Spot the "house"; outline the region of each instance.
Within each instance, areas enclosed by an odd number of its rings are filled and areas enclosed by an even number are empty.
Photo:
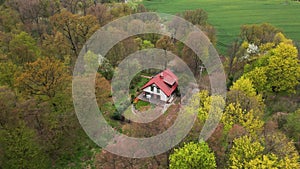
[[[146,99],[150,100],[151,99],[156,99],[165,102],[170,102],[173,100],[175,93],[176,90],[178,86],[178,79],[177,77],[171,70],[167,69],[151,78],[149,82],[148,82],[142,87],[143,95]]]

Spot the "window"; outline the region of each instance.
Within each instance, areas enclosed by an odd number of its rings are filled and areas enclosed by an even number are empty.
[[[160,93],[160,89],[158,87],[157,89],[157,93]]]
[[[154,86],[152,84],[151,89],[152,93],[154,90]]]

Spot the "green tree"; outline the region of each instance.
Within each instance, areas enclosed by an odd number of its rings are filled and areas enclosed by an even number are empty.
[[[139,4],[137,4],[143,0],[128,0],[128,2],[127,2],[129,7],[132,9],[130,10],[137,11],[137,8]]]
[[[170,169],[188,169],[195,168],[193,169],[199,168],[212,169],[217,167],[214,154],[209,147],[207,143],[206,143],[202,141],[198,143],[195,143],[191,142],[186,144],[181,148],[177,149],[175,149],[173,154],[171,154],[169,158],[170,162]]]
[[[34,131],[26,127],[24,123],[20,122],[20,124],[16,127],[9,127],[0,130],[0,148],[4,153],[1,158],[1,166],[4,168],[30,168],[37,169],[50,167],[49,159],[45,153],[42,150],[39,144],[37,143],[36,138]]]
[[[300,119],[300,109],[298,109],[298,110],[287,115],[286,122],[286,124],[284,124],[284,129],[288,135],[289,136],[294,139],[294,140],[299,142],[300,140],[300,127],[299,123]]]
[[[106,78],[104,79],[111,80],[112,78],[114,73],[114,69],[112,65],[110,64],[109,60],[103,57],[100,57],[100,65],[98,69],[98,72],[104,77]]]
[[[10,62],[5,62],[1,63],[0,61],[0,85],[4,86],[5,85],[9,86],[10,87],[14,87],[15,83],[15,74],[19,72],[18,66],[13,63],[9,61]]]
[[[17,12],[10,8],[4,7],[6,6],[0,6],[0,30],[4,32],[10,32],[17,29],[21,29],[19,28],[23,25],[22,24],[20,20]]]
[[[18,123],[18,119],[20,115],[20,113],[14,111],[17,105],[17,102],[15,94],[7,87],[4,87],[0,86],[0,125],[0,131],[5,128],[5,126],[9,125],[13,125],[14,126],[13,124]]]
[[[85,73],[89,73],[94,71],[94,73],[97,67],[98,69],[99,63],[99,55],[98,57],[96,53],[95,55],[92,51],[88,51],[84,56],[84,63],[85,63],[84,67],[85,69]]]
[[[9,44],[9,49],[10,51],[8,55],[11,60],[16,64],[18,65],[22,65],[26,63],[35,61],[40,54],[40,50],[37,46],[35,41],[30,35],[25,32],[21,32],[21,33],[14,35],[12,39]]]
[[[135,40],[138,45],[139,43],[139,48],[141,49],[145,49],[154,48],[154,44],[152,44],[152,42],[148,40],[144,40],[140,38],[136,38]]]

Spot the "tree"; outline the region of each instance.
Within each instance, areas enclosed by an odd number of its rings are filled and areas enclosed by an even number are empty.
[[[204,26],[199,26],[199,27],[205,34],[210,40],[210,42],[214,45],[216,45],[217,41],[216,33],[216,29],[211,25],[207,24]]]
[[[174,149],[174,153],[170,155],[169,159],[170,161],[170,169],[179,169],[200,168],[204,168],[208,169],[217,167],[214,154],[209,147],[207,143],[206,143],[202,141],[198,143],[195,143],[191,142],[186,144],[181,148],[177,149]]]
[[[144,40],[140,38],[136,38],[135,41],[138,45],[139,43],[139,49],[143,50],[144,49],[154,48],[154,44],[152,44],[152,42],[148,40]]]
[[[167,163],[167,157],[165,153],[163,154],[152,157],[144,158],[128,158],[113,154],[105,150],[102,150],[101,152],[95,155],[95,159],[94,161],[96,168],[168,168]]]
[[[194,109],[197,108],[198,118],[202,124],[203,123],[207,120],[208,116],[209,118],[209,113],[213,113],[216,114],[221,113],[222,109],[218,106],[224,104],[226,104],[225,103],[224,99],[220,96],[210,96],[207,90],[204,90],[200,92],[195,94],[190,102],[190,105],[188,105],[188,110],[192,110],[191,111],[192,112],[196,111],[192,109]],[[214,100],[215,105],[212,105],[212,100]]]
[[[275,49],[271,51],[271,55],[269,59],[269,63],[267,67],[266,66],[267,85],[270,91],[277,93],[280,92],[295,93],[295,87],[299,84],[300,74],[300,68],[297,49],[293,45],[282,43],[280,43]]]
[[[256,96],[256,92],[254,88],[254,85],[253,85],[251,80],[247,78],[243,77],[241,77],[241,78],[237,80],[237,81],[233,83],[233,86],[229,89],[232,90],[236,90],[243,91],[247,96],[252,97],[252,96]]]
[[[93,4],[95,0],[79,0],[78,6],[79,10],[80,8],[83,12],[84,17],[87,13],[88,6],[89,7],[93,5],[91,4]]]
[[[241,31],[240,36],[241,38],[249,43],[254,43],[255,45],[259,45],[262,43],[273,42],[275,36],[280,30],[273,26],[267,23],[264,23],[260,25],[255,24],[251,25],[244,25],[241,27]]]
[[[98,106],[102,112],[102,108],[103,109],[105,104],[111,103],[112,101],[110,95],[111,97],[111,85],[108,80],[103,77],[98,73],[97,72],[95,83],[95,92],[98,105]]]
[[[2,63],[0,61],[0,86],[2,86],[6,85],[12,88],[13,86],[14,88],[15,82],[15,74],[19,72],[19,70],[17,66],[13,63],[9,61],[10,62],[6,62]]]
[[[207,12],[202,9],[198,9],[194,10],[189,10],[185,11],[181,14],[178,14],[181,16],[186,20],[190,22],[194,25],[198,26],[208,37],[213,44],[217,43],[216,42],[216,31],[214,27],[208,24],[207,19],[208,21],[208,16]]]
[[[262,93],[266,92],[267,90],[267,80],[266,71],[266,67],[256,67],[255,69],[245,74],[244,73],[245,78],[249,78],[253,84],[253,85],[257,92]]]
[[[248,112],[252,110],[255,114],[255,116],[262,117],[263,113],[264,115],[265,105],[262,100],[260,96],[259,98],[261,99],[258,99],[256,95],[254,96],[249,96],[242,91],[238,90],[229,90],[231,91],[227,92],[226,101],[227,105],[231,104],[231,103],[236,105],[239,104],[240,104],[241,108],[246,111]]]
[[[182,58],[187,64],[191,69],[192,71],[195,75],[199,73],[199,67],[202,63],[202,62],[192,49],[191,49],[187,46],[185,44],[182,50]]]
[[[130,54],[131,54],[137,51],[139,47],[139,44],[136,42],[134,37],[130,37],[128,38],[123,40],[115,45],[114,47],[110,49],[108,53],[107,53],[105,58],[107,58],[110,64],[114,67],[118,66],[119,63],[126,57]]]
[[[19,116],[20,116],[19,112],[15,112],[14,110],[17,104],[17,100],[15,95],[9,88],[5,87],[0,87],[0,110],[1,108],[0,115],[0,131],[7,127],[8,126],[15,126],[16,123],[18,123]]]
[[[98,20],[99,24],[102,26],[108,23],[113,17],[114,16],[111,16],[109,12],[108,7],[106,4],[97,4],[96,6],[92,6],[87,9],[87,14],[95,16]]]
[[[282,138],[283,134],[279,135],[275,135],[271,134],[271,135],[265,137],[266,141],[265,143],[264,141],[260,142],[255,140],[252,137],[246,136],[241,137],[234,140],[234,146],[230,149],[229,160],[229,168],[235,168],[233,169],[242,168],[284,168],[299,168],[299,162],[298,164],[299,157],[298,152],[296,152],[292,144],[284,141],[285,137]],[[277,143],[277,145],[271,144],[269,143]]]
[[[289,93],[295,93],[295,87],[299,84],[300,74],[300,68],[297,49],[292,44],[282,42],[273,49],[271,48],[269,52],[261,55],[252,65],[253,68],[248,69],[244,76],[252,81],[254,85],[258,92],[263,93],[271,93],[269,92],[278,93],[282,92]]]
[[[249,78],[247,78],[244,76],[242,76],[242,77],[235,82],[234,82],[232,88],[231,86],[230,91],[228,94],[229,97],[226,99],[231,103],[233,103],[240,104],[242,108],[246,109],[247,111],[254,110],[256,114],[257,115],[261,117],[263,113],[264,107],[263,100],[261,95],[257,93],[252,82]]]
[[[170,51],[174,51],[174,46],[175,48],[173,41],[170,37],[166,36],[163,36],[157,41],[155,46],[158,48],[162,49],[166,51],[166,50]]]
[[[112,19],[114,19],[124,16],[129,15],[135,12],[130,8],[128,4],[124,3],[115,3],[111,9],[110,11],[109,9],[109,12],[112,17]]]
[[[273,131],[275,132],[265,133],[264,138],[264,144],[265,148],[264,152],[267,153],[272,153],[276,155],[280,160],[282,160],[286,158],[289,158],[290,162],[293,163],[297,163],[298,159],[299,159],[299,155],[295,147],[293,142],[288,139],[285,134],[279,131]]]
[[[109,60],[103,57],[99,57],[101,58],[100,60],[100,64],[98,70],[98,71],[105,79],[110,80],[113,78],[114,73],[114,69],[112,65],[110,64]]]
[[[298,123],[300,120],[300,109],[298,109],[298,110],[287,115],[286,120],[286,124],[284,124],[284,130],[286,131],[287,135],[294,139],[297,143],[298,140],[298,145],[300,148],[300,127]]]
[[[42,43],[42,52],[43,56],[52,56],[59,60],[65,62],[67,65],[72,54],[71,46],[70,45],[67,39],[63,35],[61,32],[57,31],[56,31],[52,34],[54,35],[45,34]]]
[[[74,63],[76,58],[84,44],[88,39],[99,27],[96,17],[90,15],[82,16],[81,16],[77,14],[73,14],[67,11],[64,10],[60,13],[56,14],[50,18],[50,21],[55,28],[62,33],[65,38],[68,39],[69,44],[72,51],[75,56],[76,57],[72,57],[72,63]]]
[[[274,36],[274,43],[277,45],[281,43],[283,43],[293,45],[293,41],[292,40],[285,37],[283,33],[279,32]]]
[[[11,60],[16,64],[18,65],[22,65],[26,63],[35,61],[40,54],[40,50],[37,46],[35,41],[30,35],[25,32],[21,32],[21,33],[14,35],[12,39],[9,44],[9,49],[10,51],[8,55]]]
[[[263,121],[258,117],[254,115],[256,114],[252,111],[254,110],[246,111],[242,109],[241,108],[239,103],[235,104],[230,103],[227,107],[226,107],[221,120],[224,125],[224,129],[225,131],[229,131],[232,127],[234,124],[238,124],[244,127],[247,132],[253,137],[257,137],[261,132],[263,127]]]
[[[0,6],[0,30],[4,32],[10,32],[17,29],[21,29],[19,28],[23,25],[22,24],[20,20],[17,12],[10,8],[5,8],[4,6]]]
[[[38,36],[41,36],[43,31],[46,29],[47,25],[45,24],[47,20],[43,19],[44,18],[49,16],[49,12],[48,12],[51,6],[50,7],[50,2],[46,0],[9,0],[8,2],[9,6],[16,10],[19,14],[20,19],[25,26],[26,30],[29,32],[33,33],[37,33]],[[52,2],[51,2],[52,5],[54,3]],[[57,9],[57,5],[55,5],[56,7]]]
[[[72,1],[68,0],[61,0],[61,5],[65,8],[70,12],[74,14],[78,13],[77,12],[78,4],[80,1],[81,0],[70,0]]]
[[[98,68],[99,64],[99,56],[95,54],[91,51],[89,51],[84,55],[83,59],[84,59],[85,66],[84,64],[85,72],[86,73],[90,73],[94,71],[95,72],[96,72],[95,69]]]
[[[230,150],[228,164],[229,162],[229,168],[235,169],[242,168],[248,163],[252,160],[254,159],[263,152],[264,148],[258,141],[252,141],[254,140],[250,137],[248,136],[244,136],[234,140],[234,142],[233,146]]]
[[[46,168],[50,167],[49,159],[45,153],[44,153],[39,145],[36,140],[35,132],[27,127],[26,127],[24,123],[20,122],[20,123],[17,127],[7,128],[4,130],[0,130],[0,148],[4,153],[1,158],[1,166],[5,168],[42,168]]]
[[[17,79],[17,85],[22,92],[30,95],[37,96],[43,99],[50,99],[55,97],[57,93],[62,92],[66,87],[70,78],[67,72],[67,70],[63,63],[57,60],[49,58],[45,58],[43,59],[39,58],[38,60],[32,63],[28,63],[25,67],[24,71]]]
[[[206,12],[202,9],[198,9],[194,10],[190,10],[184,11],[182,15],[184,19],[190,22],[194,25],[201,25],[203,26],[207,24],[208,15],[207,12]]]
[[[275,169],[279,168],[276,166],[278,166],[277,157],[273,154],[269,154],[267,155],[262,155],[258,156],[254,159],[251,160],[245,164],[245,168],[249,168],[249,169],[253,168],[264,169]]]
[[[141,0],[129,0],[127,1],[128,5],[131,9],[132,10],[135,12],[136,12],[139,4],[140,1],[141,3]]]

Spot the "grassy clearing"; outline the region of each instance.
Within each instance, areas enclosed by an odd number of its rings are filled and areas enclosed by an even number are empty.
[[[248,24],[257,24],[267,22],[283,30],[283,31],[287,36],[295,41],[300,43],[300,3],[287,0],[249,0],[245,1],[241,0],[170,0],[154,0],[148,1],[146,0],[142,2],[149,9],[159,12],[171,14],[175,14],[187,10],[191,10],[201,8],[208,12],[209,18],[208,22],[217,28],[217,36],[218,40],[217,49],[224,55],[226,51],[226,45],[228,45],[236,39],[239,33],[241,25]]]
[[[141,110],[143,107],[147,107],[151,105],[150,104],[149,102],[145,102],[145,101],[140,100],[136,103],[135,107],[137,110]]]

